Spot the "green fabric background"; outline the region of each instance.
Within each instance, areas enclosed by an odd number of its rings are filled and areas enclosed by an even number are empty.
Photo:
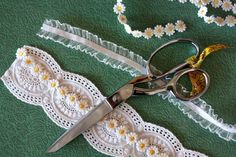
[[[114,42],[127,48],[141,55],[147,59],[150,53],[162,44],[172,39],[179,37],[184,37],[191,38],[199,42],[202,48],[213,43],[225,43],[233,47],[232,48],[213,55],[209,56],[202,66],[207,71],[211,77],[211,84],[210,89],[202,98],[212,105],[216,113],[227,122],[232,124],[236,124],[236,97],[235,93],[236,83],[236,28],[223,27],[223,28],[218,27],[214,24],[208,25],[203,22],[203,20],[197,17],[197,8],[193,5],[189,3],[183,5],[177,2],[170,2],[166,0],[132,0],[126,1],[127,10],[126,14],[132,26],[136,29],[142,30],[149,26],[154,27],[157,23],[162,24],[180,19],[184,20],[189,28],[185,33],[178,33],[171,37],[165,37],[160,40],[155,38],[150,40],[142,39],[136,39],[126,34],[123,28],[118,22],[116,16],[113,12],[113,6],[116,0],[52,0],[48,1],[44,0],[37,1],[27,0],[23,1],[9,0],[1,0],[0,5],[0,75],[3,75],[15,59],[15,53],[17,48],[26,45],[35,46],[46,51],[53,56],[63,69],[72,72],[83,75],[92,81],[106,97],[132,77],[128,73],[117,70],[98,62],[93,58],[87,55],[65,47],[59,44],[39,38],[36,34],[46,18],[53,19],[86,29],[106,40]],[[16,99],[4,86],[0,81],[0,157],[39,157],[43,156],[54,157],[58,156],[71,157],[100,157],[105,156],[95,150],[87,143],[85,139],[81,136],[56,153],[51,154],[47,154],[46,150],[55,139],[65,131],[65,130],[57,126],[46,116],[41,107],[36,107],[22,102]],[[213,157],[232,157],[236,156],[236,143],[224,141],[217,136],[202,128],[191,120],[176,107],[156,96],[140,96],[128,100],[128,102],[145,120],[164,127],[173,132],[186,148],[199,151]],[[160,64],[166,65],[172,62],[171,58],[171,52],[168,57],[160,61]],[[219,10],[213,10],[210,12],[221,15],[226,15]],[[179,53],[180,59],[182,56],[181,51]]]

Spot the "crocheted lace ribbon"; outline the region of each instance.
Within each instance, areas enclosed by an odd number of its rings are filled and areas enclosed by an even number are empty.
[[[42,26],[40,31],[37,35],[43,38],[53,40],[51,41],[57,42],[67,47],[74,49],[79,50],[79,52],[84,52],[95,58],[99,61],[109,65],[114,68],[129,72],[133,76],[145,74],[146,61],[142,57],[127,49],[117,45],[111,42],[103,40],[97,36],[85,30],[72,26],[68,24],[62,23],[56,20],[45,20]],[[175,106],[176,106],[185,114],[199,124],[204,128],[209,130],[210,132],[215,133],[220,137],[228,141],[232,140],[236,142],[236,124],[233,125],[224,123],[222,118],[218,118],[218,115],[214,113],[214,109],[208,104],[203,100],[199,98],[191,102],[184,102],[177,99],[169,92],[158,93],[157,95],[168,101]]]
[[[64,71],[60,67],[54,59],[50,55],[43,51],[33,47],[25,46],[17,50],[17,58],[1,78],[5,85],[13,95],[22,101],[37,106],[41,106],[51,120],[59,126],[66,129],[70,128],[79,119],[102,101],[104,97],[92,82],[80,75]],[[137,112],[127,104],[123,103],[96,125],[85,132],[83,134],[87,141],[98,151],[111,156],[126,157],[130,156],[133,157],[155,156],[164,157],[206,157],[206,155],[191,150],[185,149],[176,137],[168,130],[162,127],[150,123],[144,122]]]

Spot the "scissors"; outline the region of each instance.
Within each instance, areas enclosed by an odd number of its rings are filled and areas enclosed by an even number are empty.
[[[86,115],[77,122],[74,126],[69,129],[60,137],[49,147],[48,152],[54,152],[58,150],[81,134],[88,129],[94,125],[121,103],[125,101],[132,96],[139,95],[153,95],[157,93],[165,91],[170,91],[177,98],[184,101],[190,101],[195,99],[201,96],[205,93],[209,86],[209,76],[204,70],[200,69],[192,68],[189,63],[185,61],[184,63],[178,65],[172,69],[166,72],[162,73],[159,71],[151,63],[158,53],[163,49],[169,46],[180,42],[184,42],[191,43],[194,47],[196,51],[196,57],[199,57],[200,54],[198,45],[190,39],[177,39],[169,42],[163,45],[153,52],[147,62],[146,71],[146,75],[140,76],[134,78],[115,92],[115,93],[108,97]],[[194,92],[188,92],[182,88],[177,88],[180,86],[179,81],[186,74],[198,75],[201,76],[203,84],[204,84],[201,89]],[[150,85],[146,88],[137,86],[144,83],[148,83]]]

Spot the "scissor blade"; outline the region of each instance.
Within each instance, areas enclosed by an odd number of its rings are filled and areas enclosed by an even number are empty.
[[[89,113],[78,121],[73,127],[69,129],[60,137],[48,148],[48,152],[54,152],[58,150],[71,141],[79,135],[91,127],[99,121],[107,114],[113,110],[113,108],[107,100],[105,100],[101,103]]]

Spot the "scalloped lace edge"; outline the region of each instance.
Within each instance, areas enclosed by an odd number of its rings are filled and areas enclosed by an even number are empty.
[[[52,40],[53,41],[61,44],[69,48],[75,49],[86,53],[95,58],[99,61],[109,65],[114,68],[129,72],[133,76],[141,75],[145,72],[139,68],[136,68],[128,63],[124,63],[120,58],[115,58],[103,53],[96,48],[97,45],[109,50],[113,52],[114,54],[128,58],[131,62],[135,62],[144,67],[146,66],[146,61],[142,57],[127,49],[117,45],[111,42],[103,40],[96,35],[91,33],[86,30],[80,29],[64,23],[61,23],[57,20],[45,20],[41,29],[37,34],[39,37]],[[223,139],[227,141],[236,141],[236,123],[235,125],[224,123],[222,118],[218,118],[218,115],[214,113],[214,109],[208,104],[203,100],[199,98],[191,102],[184,102],[177,99],[169,92],[164,92],[157,95],[161,96],[164,100],[167,100],[176,106],[185,114],[191,119],[192,119],[197,123],[203,128],[207,129],[211,132],[216,134]],[[70,35],[77,36],[80,40],[75,39],[71,39]],[[68,37],[61,34],[60,35],[61,31],[63,33],[67,33]],[[87,41],[94,43],[92,44],[87,44]],[[45,27],[50,26],[46,30]],[[207,118],[203,117],[207,115]]]

